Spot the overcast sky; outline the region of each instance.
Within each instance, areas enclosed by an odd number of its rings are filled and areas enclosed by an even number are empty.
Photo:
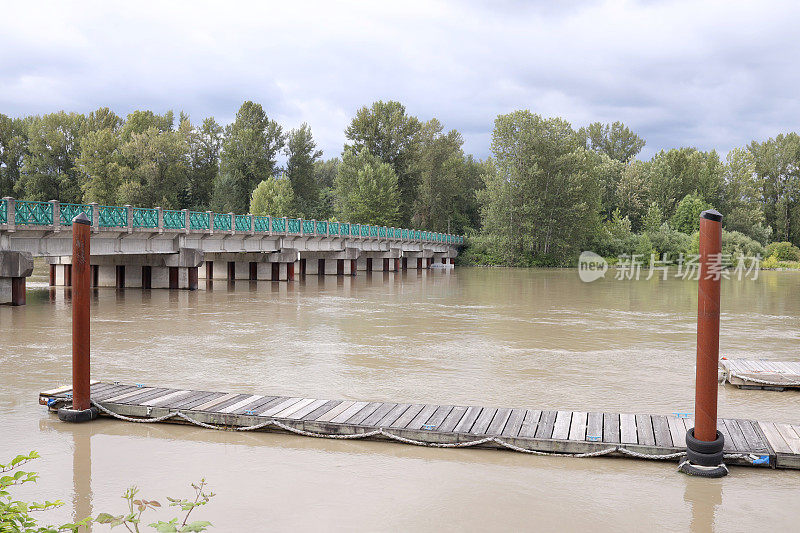
[[[244,99],[261,103],[269,115],[288,129],[307,121],[326,157],[338,156],[345,141],[343,131],[357,109],[375,100],[398,100],[423,121],[436,116],[447,129],[456,128],[465,136],[465,150],[482,158],[488,155],[492,124],[496,115],[518,109],[565,117],[576,127],[592,122],[621,120],[647,140],[644,158],[663,148],[691,146],[722,151],[800,127],[800,79],[800,1],[611,1],[390,2],[210,2],[29,2],[0,0],[3,21],[0,33],[0,113],[17,116],[62,110],[84,112],[107,105],[123,116],[135,109],[188,111],[195,123],[208,115],[228,124]]]

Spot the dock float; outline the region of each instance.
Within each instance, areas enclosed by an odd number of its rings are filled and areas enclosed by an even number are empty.
[[[733,385],[743,389],[760,389],[781,391],[787,389],[800,389],[800,362],[788,362],[761,360],[729,359],[721,359],[719,365],[722,376],[721,381],[724,380]]]
[[[685,451],[685,432],[694,426],[692,416],[684,413],[661,415],[401,403],[320,399],[256,394],[231,393],[102,382],[91,382],[91,401],[101,414],[135,422],[194,424],[202,427],[240,431],[286,431],[306,436],[343,439],[364,438],[391,440],[424,446],[449,448],[470,447],[504,449],[537,455],[565,455],[583,457],[604,455],[679,461]],[[725,437],[725,462],[729,464],[777,468],[800,469],[800,426],[742,419],[719,419],[718,427]],[[54,411],[71,402],[71,387],[62,387],[40,393],[39,402]]]

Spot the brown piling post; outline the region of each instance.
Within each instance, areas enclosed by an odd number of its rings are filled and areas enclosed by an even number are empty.
[[[84,212],[73,218],[72,292],[72,407],[58,409],[58,416],[62,421],[77,422],[92,420],[98,416],[98,410],[92,407],[90,401],[90,296],[91,288],[90,245],[90,234],[91,222]]]
[[[717,416],[720,304],[721,269],[722,215],[714,209],[701,212],[699,238],[699,258],[700,272],[698,294],[695,418],[695,426],[686,433],[687,459],[681,465],[681,470],[685,473],[707,477],[720,477],[727,475],[728,471],[723,462],[724,437],[717,429]]]

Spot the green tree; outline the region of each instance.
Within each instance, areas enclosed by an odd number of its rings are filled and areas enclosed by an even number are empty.
[[[24,157],[27,151],[28,136],[28,127],[24,119],[12,118],[0,113],[0,198],[13,194],[15,184],[19,181]]]
[[[753,154],[745,149],[737,148],[730,151],[726,157],[725,172],[725,184],[722,197],[721,210],[724,215],[723,224],[728,231],[738,231],[764,244],[771,234],[772,230],[764,225],[766,221],[762,197],[763,180],[756,173]]]
[[[612,124],[605,124],[596,122],[578,130],[578,134],[584,141],[586,148],[605,154],[610,158],[620,162],[627,162],[636,156],[645,145],[645,141],[621,122],[617,121]]]
[[[296,204],[292,186],[289,180],[285,178],[278,178],[271,176],[265,180],[261,181],[252,193],[250,203],[250,214],[262,216],[266,215],[277,217],[294,216],[293,208]]]
[[[22,173],[15,187],[17,195],[25,199],[45,201],[54,199],[64,202],[79,202],[82,196],[79,172],[75,169],[75,162],[80,154],[80,134],[85,124],[85,115],[62,112],[34,117],[28,122],[28,140],[27,151],[23,158]]]
[[[189,156],[186,186],[186,201],[183,207],[196,210],[203,210],[208,209],[211,203],[214,185],[219,172],[219,160],[223,137],[223,129],[212,116],[205,119],[200,127],[192,127],[184,134],[188,147]]]
[[[671,227],[683,233],[690,234],[699,230],[699,222],[700,214],[704,211],[713,207],[701,197],[695,194],[687,194],[679,203],[673,215],[670,220]]]
[[[358,153],[349,148],[345,150],[335,181],[336,215],[340,220],[357,223],[394,226],[399,221],[399,193],[397,177],[389,164],[382,162],[364,147]]]
[[[775,231],[775,240],[800,244],[800,136],[796,133],[778,135],[761,143],[754,142],[748,147],[753,156],[757,179],[761,180],[763,202],[766,221]]]
[[[310,127],[304,122],[300,128],[291,130],[287,137],[285,152],[287,158],[286,175],[290,182],[293,190],[296,205],[295,210],[301,217],[314,218],[318,217],[320,198],[320,188],[315,175],[315,164],[322,155],[322,151],[316,149],[316,144],[313,139]]]
[[[130,140],[133,135],[138,133],[140,134],[146,132],[149,128],[154,128],[162,133],[168,132],[173,130],[174,122],[174,114],[172,110],[168,111],[163,115],[158,115],[149,110],[136,110],[128,115],[122,128],[122,137],[124,141]]]
[[[649,200],[651,196],[649,185],[652,166],[651,162],[634,161],[624,166],[622,170],[611,205],[620,210],[623,216],[630,219],[636,231],[640,228],[642,219],[648,210]]]
[[[404,106],[396,101],[376,101],[369,107],[363,107],[358,110],[350,125],[345,129],[345,136],[351,142],[344,147],[351,148],[358,154],[364,148],[382,161],[389,164],[397,177],[400,194],[400,220],[404,226],[410,223],[419,186],[419,176],[415,163],[418,153],[422,125],[416,117],[408,115]]]
[[[510,246],[512,261],[519,264],[532,263],[564,263],[595,235],[599,223],[600,189],[592,167],[593,159],[583,147],[580,138],[565,120],[558,118],[545,119],[528,111],[517,111],[496,118],[491,144],[497,171],[495,176],[488,175],[485,191],[480,195],[484,208],[484,228],[506,246]],[[498,221],[493,219],[494,214],[499,215]]]
[[[650,200],[656,202],[667,217],[672,217],[679,201],[687,195],[694,194],[714,205],[720,204],[724,182],[724,167],[716,151],[702,152],[692,148],[682,148],[659,152],[652,158],[649,184]]]
[[[433,119],[423,125],[420,136],[420,146],[417,164],[419,170],[420,182],[415,205],[414,226],[440,232],[461,231],[473,222],[470,215],[475,210],[475,173],[470,171],[469,161],[465,158],[462,150],[463,140],[459,132],[455,130],[445,133],[438,120]]]
[[[129,141],[123,144],[120,150],[122,158],[126,163],[122,171],[122,182],[119,192],[119,202],[136,206],[159,206],[173,209],[180,208],[186,182],[188,165],[187,144],[182,134],[177,131],[161,131],[155,127],[151,127],[140,133],[133,133]]]
[[[217,210],[241,213],[246,212],[251,191],[263,180],[276,174],[277,155],[283,147],[285,141],[281,126],[276,122],[268,118],[261,105],[247,100],[242,105],[237,113],[235,121],[226,127],[221,158],[221,170],[220,177],[215,184],[213,204]]]
[[[120,163],[120,146],[121,142],[118,131],[107,127],[102,129],[88,132],[80,141],[80,155],[76,160],[76,168],[84,175],[81,187],[83,202],[96,202],[107,205],[115,205],[119,200],[119,189],[124,171]]]
[[[664,215],[657,203],[651,203],[643,220],[642,227],[643,230],[648,233],[653,233],[658,232],[664,222]]]
[[[317,184],[319,191],[319,202],[316,216],[319,220],[332,218],[334,212],[335,197],[334,188],[335,179],[338,172],[338,167],[341,161],[337,158],[333,158],[325,161],[316,161],[314,165],[314,178]]]

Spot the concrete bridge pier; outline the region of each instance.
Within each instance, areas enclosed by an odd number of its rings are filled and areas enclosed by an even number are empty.
[[[31,275],[33,268],[33,255],[27,252],[9,251],[0,251],[0,304],[9,304],[15,306],[25,305],[26,301],[26,278]]]
[[[304,275],[331,275],[346,276],[355,275],[356,271],[353,268],[353,263],[357,261],[360,251],[356,248],[346,248],[345,250],[335,251],[318,251],[300,252],[299,267],[298,273]]]
[[[189,248],[181,248],[176,254],[150,254],[92,255],[91,260],[91,286],[96,287],[137,288],[152,289],[179,289],[196,290],[198,286],[198,266],[203,260],[203,254],[200,250]],[[72,258],[68,256],[47,258],[50,265],[50,286],[72,286]]]
[[[225,280],[276,281],[294,279],[294,273],[299,272],[298,253],[296,249],[284,249],[283,251],[267,253],[259,252],[217,252],[205,254],[205,259],[199,270],[201,279],[212,280]]]

